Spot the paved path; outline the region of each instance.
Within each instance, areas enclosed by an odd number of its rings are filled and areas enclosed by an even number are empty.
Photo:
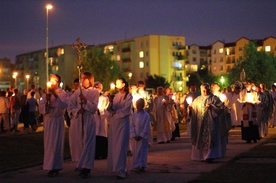
[[[87,179],[82,179],[78,176],[78,172],[74,171],[76,163],[68,160],[65,161],[63,169],[57,177],[47,177],[47,171],[42,170],[42,166],[38,166],[0,174],[0,182],[3,183],[24,183],[37,182],[44,183],[49,182],[54,183],[69,182],[94,182],[101,183],[124,182],[143,183],[152,182],[150,183],[158,182],[167,183],[165,182],[183,183],[194,179],[202,173],[213,170],[242,152],[247,151],[266,139],[265,138],[255,144],[245,144],[245,142],[241,140],[240,133],[240,128],[232,129],[229,138],[229,143],[227,149],[227,153],[225,158],[217,160],[212,164],[208,164],[204,162],[191,161],[190,157],[191,153],[191,143],[189,138],[186,134],[181,134],[181,137],[170,143],[164,144],[154,144],[149,148],[148,165],[146,172],[140,173],[132,170],[132,157],[128,157],[129,174],[125,180],[118,180],[114,174],[106,170],[107,160],[96,160],[94,169],[91,172],[91,177]],[[269,128],[270,134],[276,134],[276,128],[270,129]]]

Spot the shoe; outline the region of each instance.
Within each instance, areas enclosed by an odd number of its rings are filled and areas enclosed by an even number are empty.
[[[80,171],[79,176],[81,176],[81,178],[86,178],[90,177],[90,169],[88,169],[84,168]]]
[[[49,170],[48,175],[50,177],[55,177],[59,174],[59,170],[58,169],[54,169],[50,171]]]
[[[139,172],[144,172],[145,171],[145,167],[139,167]]]
[[[164,144],[164,142],[158,142],[158,144]]]
[[[215,159],[209,158],[211,159],[206,159],[205,162],[208,163],[213,163],[214,161],[213,160]]]
[[[125,179],[127,175],[127,171],[119,171],[117,175],[117,178],[120,179]]]

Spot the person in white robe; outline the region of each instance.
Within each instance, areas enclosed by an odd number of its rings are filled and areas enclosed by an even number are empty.
[[[103,88],[103,86],[99,81],[95,82],[94,87],[95,88],[99,91],[100,96],[99,97],[98,108],[96,114],[95,112],[96,126],[96,146],[95,159],[106,159],[108,154],[107,155],[108,143],[107,139],[108,135],[108,119],[109,113],[107,110],[107,108],[109,104],[109,98],[102,92]]]
[[[127,154],[129,146],[130,124],[130,119],[132,103],[132,96],[129,92],[128,83],[124,78],[118,78],[116,81],[116,87],[119,93],[116,93],[114,99],[110,98],[110,104],[108,110],[111,114],[109,130],[108,145],[108,168],[114,172],[116,172],[118,178],[122,179],[126,178],[127,172]]]
[[[148,113],[144,110],[145,103],[144,99],[141,98],[136,101],[136,106],[137,110],[132,116],[130,126],[130,136],[133,140],[133,168],[138,170],[140,171],[144,171],[147,166],[148,146],[148,141],[149,141],[148,137],[150,129],[150,117]]]
[[[256,108],[258,104],[258,96],[255,90],[254,89],[252,81],[248,80],[245,84],[245,89],[244,89],[240,92],[240,96],[238,100],[239,104],[238,104],[240,109],[242,110],[242,116],[241,126],[242,140],[246,140],[246,143],[251,143],[252,140],[255,143],[260,139],[259,134],[259,123],[257,119],[257,108]]]
[[[194,160],[205,161],[210,164],[215,159],[222,157],[221,142],[220,121],[220,116],[224,109],[223,104],[219,98],[211,93],[210,85],[207,83],[201,84],[201,95],[195,99],[189,107],[191,111],[191,130],[192,152],[191,159]]]
[[[169,100],[164,94],[164,88],[160,86],[160,87],[157,88],[157,95],[154,99],[154,103],[153,114],[156,121],[157,140],[158,145],[159,144],[163,144],[167,142],[170,142],[170,136],[171,138],[170,132],[171,134],[171,128],[169,120],[167,114],[167,110],[166,101],[170,101]]]
[[[60,76],[54,74],[50,74],[50,79],[51,87],[47,89],[49,92],[43,95],[41,100],[39,104],[39,109],[40,113],[44,115],[44,153],[43,170],[51,170],[48,172],[48,176],[56,176],[63,167],[64,155],[64,139],[65,135],[64,116],[65,111],[68,106],[68,101],[66,92],[59,87],[61,80]]]
[[[71,109],[73,109],[74,108],[70,107],[70,101],[73,99],[70,99],[73,93],[69,96],[69,106],[67,110],[68,113],[70,118],[69,137],[69,142],[71,158],[71,161],[75,161],[78,162],[81,155],[83,149],[82,136],[82,123],[80,123],[81,119],[81,115],[73,116]],[[77,79],[75,79],[73,83],[74,85],[74,92],[78,90],[80,86],[79,79],[78,77]],[[77,170],[77,167],[76,168]]]
[[[94,83],[94,76],[89,72],[83,72],[81,75],[81,85],[79,89],[74,92],[70,98],[70,110],[73,116],[78,118],[78,123],[82,123],[82,139],[83,149],[80,156],[77,166],[77,168],[81,170],[79,175],[84,178],[88,177],[90,175],[90,171],[94,168],[95,148],[96,140],[96,125],[95,114],[97,110],[98,103],[99,97],[99,92],[93,87]]]

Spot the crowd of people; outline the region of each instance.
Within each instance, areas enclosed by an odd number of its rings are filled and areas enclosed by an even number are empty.
[[[75,169],[83,179],[89,176],[91,171],[94,167],[94,159],[107,159],[107,169],[116,173],[117,178],[124,179],[127,175],[127,157],[132,154],[133,162],[132,168],[140,172],[144,171],[147,167],[148,148],[154,143],[154,132],[156,133],[155,138],[157,144],[169,143],[180,136],[179,123],[187,123],[187,134],[191,136],[191,145],[192,151],[191,160],[202,161],[211,163],[216,159],[225,157],[228,140],[228,133],[231,128],[241,126],[242,139],[247,143],[256,142],[267,135],[268,128],[276,126],[276,111],[275,107],[276,93],[276,86],[272,85],[271,90],[266,89],[264,82],[257,86],[251,81],[237,83],[223,90],[218,83],[205,83],[200,86],[200,92],[195,85],[189,86],[189,92],[185,94],[181,93],[174,93],[171,88],[159,86],[153,94],[145,90],[145,83],[139,80],[137,84],[129,85],[125,78],[117,78],[116,83],[116,91],[103,92],[103,85],[99,82],[94,80],[94,76],[89,72],[82,72],[80,78],[73,81],[74,88],[66,91],[60,88],[61,79],[59,75],[51,74],[49,78],[51,86],[45,90],[37,90],[33,84],[29,90],[24,90],[21,97],[17,88],[0,92],[0,109],[1,133],[18,132],[18,122],[24,122],[24,131],[35,132],[39,121],[43,121],[44,137],[44,156],[43,169],[49,171],[47,176],[56,177],[63,166],[65,127],[69,127],[69,140],[71,160],[77,163]]]

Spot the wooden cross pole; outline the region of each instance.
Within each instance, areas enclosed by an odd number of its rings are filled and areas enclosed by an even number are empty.
[[[72,44],[72,49],[76,49],[77,51],[77,60],[78,64],[77,68],[79,72],[79,78],[80,88],[79,86],[80,90],[80,94],[82,94],[82,88],[81,75],[81,71],[83,67],[82,65],[81,54],[81,49],[84,48],[84,50],[87,46],[86,44],[82,43],[81,42],[79,37],[76,39],[77,43],[78,44]],[[83,130],[83,122],[84,124],[83,118],[83,114],[81,114],[82,128],[82,137],[84,133]],[[80,103],[81,106],[82,112],[83,110],[84,101],[82,99]]]

